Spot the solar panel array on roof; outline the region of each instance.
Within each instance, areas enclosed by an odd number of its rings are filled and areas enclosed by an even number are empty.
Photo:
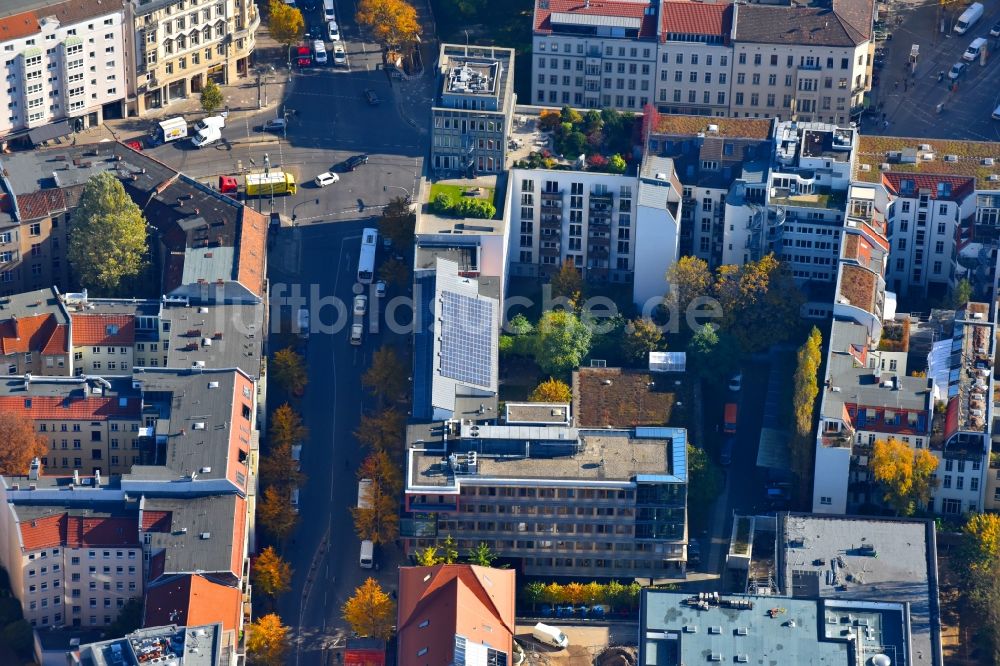
[[[441,375],[458,381],[479,386],[490,386],[492,374],[491,332],[494,328],[492,302],[443,290],[442,294],[441,353]]]

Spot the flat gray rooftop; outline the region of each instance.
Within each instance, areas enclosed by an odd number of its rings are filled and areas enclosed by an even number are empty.
[[[872,604],[848,610],[833,608],[828,600],[762,596],[745,596],[723,597],[720,604],[699,604],[687,593],[647,590],[643,592],[642,624],[640,631],[640,655],[645,666],[674,666],[705,663],[745,663],[775,666],[782,664],[809,664],[813,666],[849,666],[854,664],[853,646],[844,632],[860,630],[855,620],[867,623],[873,635],[891,634],[890,639],[896,641],[903,631],[902,607],[879,608]],[[863,652],[868,658],[880,652],[872,652],[873,643],[864,645]],[[734,602],[750,602],[754,606],[740,608]],[[850,624],[841,622],[845,613],[851,614]],[[893,665],[902,666],[907,662],[892,660]]]
[[[781,588],[795,597],[819,597],[846,600],[877,600],[910,604],[912,647],[911,664],[940,666],[940,626],[937,581],[937,567],[932,524],[925,521],[823,516],[807,514],[784,514],[779,519],[778,577]]]
[[[261,329],[264,319],[263,304],[186,305],[168,302],[163,305],[162,318],[170,322],[170,329],[165,336],[170,346],[166,354],[168,367],[183,369],[195,367],[200,362],[207,368],[239,368],[254,379],[260,375],[261,357],[264,333]]]
[[[157,511],[170,513],[169,531],[152,533],[151,553],[155,556],[162,548],[165,552],[164,574],[185,573],[199,571],[208,573],[232,571],[233,540],[243,536],[234,534],[237,515],[239,510],[236,494],[188,498],[146,497],[143,507],[144,511]]]
[[[173,664],[177,666],[215,666],[219,664],[222,627],[218,624],[189,627],[166,626],[141,629],[124,637],[79,646],[80,662],[83,666],[134,666],[151,663]]]

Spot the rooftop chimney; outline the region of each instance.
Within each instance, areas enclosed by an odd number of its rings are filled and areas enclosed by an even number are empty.
[[[20,340],[20,336],[18,319],[16,314],[12,314],[11,319],[13,323],[15,339]]]

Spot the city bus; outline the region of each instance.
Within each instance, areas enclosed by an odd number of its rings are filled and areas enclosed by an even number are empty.
[[[368,228],[363,230],[357,276],[357,281],[362,284],[369,284],[373,283],[375,257],[378,240],[378,233],[376,229]]]

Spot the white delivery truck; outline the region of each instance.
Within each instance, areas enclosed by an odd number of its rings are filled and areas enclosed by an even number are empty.
[[[964,34],[984,15],[984,4],[977,2],[969,6],[959,17],[954,27],[954,31],[959,34]]]
[[[552,647],[561,648],[566,648],[569,644],[568,638],[562,631],[555,627],[541,623],[537,623],[532,630],[532,635],[535,640],[541,643]]]
[[[187,123],[183,117],[175,117],[158,122],[154,137],[154,143],[168,143],[188,136],[188,128]]]
[[[357,507],[360,509],[366,509],[371,508],[371,501],[370,494],[373,483],[372,479],[364,478],[359,480],[358,487],[358,494]],[[374,543],[370,540],[362,540],[360,548],[359,562],[360,568],[371,569],[374,565]]]
[[[193,128],[195,133],[191,140],[193,145],[199,148],[210,144],[221,139],[221,131],[225,126],[226,113],[221,115],[207,117],[195,124]]]

